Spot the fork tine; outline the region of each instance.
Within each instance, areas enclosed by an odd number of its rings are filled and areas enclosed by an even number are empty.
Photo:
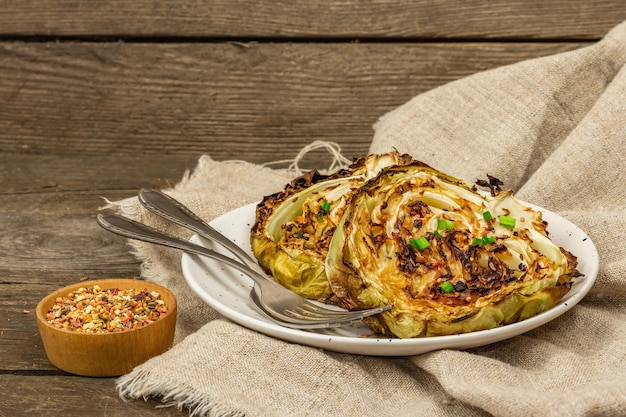
[[[299,307],[294,307],[290,309],[283,310],[283,314],[287,315],[287,316],[302,320],[317,321],[324,321],[338,319],[345,321],[351,320],[351,318],[357,316],[354,312],[350,312],[340,313],[329,310],[328,315],[321,311],[317,311],[313,312]]]
[[[250,298],[253,302],[253,305],[265,316],[279,325],[290,328],[307,330],[310,329],[318,329],[339,327],[345,324],[345,322],[330,323],[323,321],[300,320],[283,315],[271,310],[266,309],[260,299],[256,291],[253,289],[250,293]]]
[[[297,315],[303,318],[310,319],[316,319],[325,320],[339,318],[345,318],[347,321],[351,317],[358,317],[362,316],[362,312],[358,311],[339,311],[319,309],[311,310],[306,308],[300,307],[294,307],[285,311],[285,314],[292,315]]]
[[[250,298],[258,310],[271,320],[282,326],[297,329],[317,329],[338,327],[355,322],[359,321],[363,318],[369,316],[388,310],[392,306],[386,306],[374,309],[358,311],[359,312],[350,312],[346,315],[328,317],[320,316],[314,317],[303,315],[288,309],[279,312],[273,309],[262,302],[254,290],[250,292]]]
[[[301,320],[306,320],[313,321],[315,320],[309,320],[310,316],[303,314],[299,311],[298,310],[300,309],[294,309],[292,310],[285,310],[284,313],[286,315],[290,318]]]
[[[347,312],[343,315],[327,316],[325,317],[321,315],[317,317],[305,316],[293,311],[293,308],[277,311],[270,305],[264,302],[258,286],[255,285],[250,293],[250,298],[259,309],[274,320],[287,327],[300,328],[315,328],[336,327],[340,325],[357,321],[365,317],[385,311],[391,308],[391,306],[387,306],[371,309],[351,312]]]
[[[301,309],[295,308],[290,310],[284,310],[282,313],[290,318],[301,320],[306,320],[310,322],[325,322],[338,320],[342,322],[348,322],[360,319],[358,315],[353,314],[335,315],[337,314],[329,315],[325,315],[318,313],[311,313]]]
[[[310,310],[306,308],[300,307],[295,307],[290,310],[285,311],[290,311],[306,317],[337,317],[337,316],[341,317],[345,315],[345,313],[337,312],[331,310],[325,311],[318,309],[314,310]]]
[[[294,308],[289,310],[285,310],[283,313],[288,316],[311,321],[323,321],[336,322],[341,321],[346,322],[359,320],[365,317],[378,314],[389,309],[391,306],[384,306],[384,307],[355,311],[351,311],[343,313],[338,313],[333,311],[328,314],[326,314],[319,312],[309,312],[300,308]]]
[[[310,302],[306,302],[301,305],[297,307],[300,311],[301,309],[303,313],[309,313],[315,315],[315,314],[332,315],[342,315],[348,312],[348,310],[342,309],[337,308],[336,310],[333,306],[321,306],[317,304]]]

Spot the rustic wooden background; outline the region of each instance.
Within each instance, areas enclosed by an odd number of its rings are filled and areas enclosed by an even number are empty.
[[[471,74],[515,62],[583,47],[599,40],[612,27],[626,19],[626,5],[623,0],[518,1],[402,0],[304,2],[280,1],[89,1],[0,0],[0,372],[0,416],[47,415],[52,411],[69,415],[187,415],[186,410],[154,409],[157,401],[124,403],[116,396],[114,378],[89,379],[64,374],[48,363],[37,332],[34,314],[37,301],[52,290],[85,278],[138,277],[139,266],[122,240],[98,228],[93,219],[104,198],[119,199],[134,195],[140,187],[165,187],[175,184],[203,153],[218,160],[241,159],[257,163],[293,158],[302,147],[316,139],[338,142],[348,158],[366,154],[376,118],[420,93]],[[327,163],[324,152],[311,154],[310,165]]]

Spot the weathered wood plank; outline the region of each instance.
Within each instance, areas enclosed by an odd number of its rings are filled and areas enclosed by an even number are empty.
[[[3,313],[0,322],[0,333],[2,340],[0,347],[0,369],[4,371],[39,371],[46,370],[61,373],[47,359],[37,327],[35,313],[37,303],[47,294],[65,285],[55,284],[51,282],[47,283],[41,278],[42,284],[24,284],[8,283],[4,277],[0,287],[0,307]],[[79,282],[79,278],[72,280],[68,280],[67,284]]]
[[[156,400],[143,401],[123,402],[116,393],[114,379],[108,378],[87,378],[68,376],[46,376],[0,375],[0,384],[3,388],[0,398],[0,416],[47,416],[51,415],[68,416],[95,416],[100,415],[109,417],[148,416],[181,416],[188,415],[187,411],[171,407],[154,409],[161,404]]]
[[[60,214],[93,212],[96,207],[103,205],[103,198],[118,198],[108,193],[125,193],[130,196],[141,187],[158,187],[163,188],[172,186],[181,180],[186,172],[194,169],[200,155],[134,155],[114,156],[102,154],[82,155],[77,150],[76,154],[69,153],[65,155],[51,154],[16,154],[0,153],[0,210],[35,211],[39,213],[60,213]],[[86,207],[79,203],[86,195],[90,200]],[[64,193],[72,193],[72,201],[67,201]]]
[[[138,275],[138,262],[130,254],[124,240],[101,229],[95,221],[95,215],[106,203],[105,199],[116,200],[133,196],[143,187],[168,188],[177,183],[187,170],[195,168],[196,159],[163,155],[148,157],[117,157],[89,155],[85,156],[23,155],[0,154],[0,214],[0,276],[2,282],[11,284],[20,283],[59,285],[69,284],[85,276],[93,278]]]
[[[373,124],[380,116],[420,93],[476,72],[532,58],[571,50],[584,44],[534,43],[530,44],[486,43],[422,44],[290,43],[144,44],[107,43],[40,43],[0,42],[0,148],[5,153],[145,155],[161,154],[194,157],[207,152],[217,159],[243,159],[253,162],[266,162],[284,158],[293,158],[302,147],[315,139],[340,142],[349,158],[367,153]]]
[[[93,155],[64,155],[0,154],[0,270],[0,309],[3,313],[0,322],[0,370],[14,372],[57,372],[47,360],[38,333],[35,318],[35,307],[41,298],[60,287],[84,280],[111,277],[137,278],[140,274],[139,263],[130,252],[125,239],[104,231],[95,223],[95,214],[105,203],[103,197],[116,200],[132,196],[142,187],[168,188],[177,183],[187,170],[195,168],[198,159],[168,155],[155,155],[148,157]]]
[[[50,217],[35,214],[31,215],[20,213],[4,212],[1,222],[3,233],[0,239],[0,275],[5,282],[37,283],[41,282],[54,283],[75,282],[84,277],[118,277],[138,270],[138,263],[130,254],[125,240],[105,231],[96,224],[95,215],[71,215]]]
[[[367,0],[349,1],[308,2],[276,1],[217,0],[202,2],[189,0],[175,1],[118,1],[78,2],[67,0],[51,2],[43,0],[1,0],[0,35],[148,37],[153,36],[167,37],[300,38],[523,38],[596,39],[602,36],[613,26],[626,19],[626,9],[622,0],[522,1],[511,0],[492,2],[477,0],[462,1],[456,0],[430,1],[385,0],[373,2]]]

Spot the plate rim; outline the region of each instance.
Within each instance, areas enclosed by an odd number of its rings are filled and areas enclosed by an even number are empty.
[[[595,282],[599,271],[599,256],[596,246],[586,232],[569,220],[551,211],[530,203],[523,202],[536,210],[541,210],[550,230],[550,224],[555,219],[565,223],[572,236],[576,232],[581,235],[590,252],[584,259],[596,261],[588,264],[586,272],[575,292],[569,293],[552,308],[528,319],[496,328],[461,334],[405,339],[372,336],[367,337],[325,334],[311,331],[287,328],[268,320],[263,320],[231,308],[210,295],[200,286],[191,269],[193,264],[201,268],[193,255],[182,253],[181,265],[184,278],[194,293],[212,308],[228,319],[248,329],[285,341],[342,353],[379,356],[405,356],[419,354],[441,349],[467,349],[502,341],[535,329],[559,317],[577,305],[587,294]],[[258,202],[254,202],[239,207],[222,214],[208,223],[221,230],[223,222],[234,216],[244,213],[249,217],[248,210],[254,213]],[[199,236],[195,234],[189,239],[195,243],[203,244]],[[239,222],[247,227],[245,219]],[[247,303],[252,303],[248,298]]]

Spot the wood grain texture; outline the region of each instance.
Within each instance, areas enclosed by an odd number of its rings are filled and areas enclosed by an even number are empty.
[[[84,213],[86,209],[90,212],[105,203],[105,198],[114,199],[135,194],[139,188],[148,187],[171,188],[184,177],[185,173],[194,169],[198,161],[197,156],[173,155],[115,155],[99,154],[85,155],[68,153],[63,156],[53,152],[40,154],[27,153],[21,154],[0,153],[0,208],[7,210],[16,210],[50,214]],[[90,199],[89,204],[85,205],[81,202],[86,198]],[[70,195],[73,200],[69,202],[66,195]]]
[[[42,375],[35,377],[19,375],[0,375],[0,384],[3,388],[3,392],[0,396],[0,417],[29,416],[48,416],[52,415],[75,416],[137,417],[148,416],[188,416],[187,412],[171,407],[154,409],[162,404],[155,400],[131,402],[125,402],[120,399],[115,390],[115,380],[111,378],[89,378],[60,375]]]
[[[0,154],[0,270],[0,309],[3,313],[0,319],[0,372],[40,371],[59,372],[47,360],[36,325],[35,308],[40,299],[58,288],[88,279],[117,277],[136,278],[140,276],[139,263],[129,250],[126,239],[114,235],[100,228],[95,221],[95,215],[105,203],[105,197],[113,201],[134,196],[139,188],[146,187],[167,188],[172,186],[197,165],[196,159],[169,155],[154,155],[149,157],[93,155],[66,155]]]
[[[138,263],[129,252],[126,240],[101,229],[94,220],[99,209],[105,206],[107,199],[113,201],[135,196],[138,190],[145,187],[169,188],[182,179],[186,171],[192,171],[196,164],[196,159],[163,155],[147,157],[92,155],[86,156],[16,155],[0,154],[0,231],[0,275],[2,283],[43,283],[60,286],[75,282],[82,277],[98,278],[111,277],[126,277],[138,275]]]
[[[9,371],[30,370],[56,370],[48,361],[45,354],[36,324],[35,312],[36,306],[42,296],[57,288],[51,285],[42,284],[34,285],[17,283],[9,277],[4,277],[0,285],[0,308],[3,313],[0,319],[0,335],[2,342],[0,346],[0,369],[5,372]]]
[[[68,215],[60,217],[53,217],[5,212],[1,222],[4,232],[0,240],[0,273],[4,280],[11,282],[31,283],[76,281],[83,277],[92,277],[103,274],[115,277],[128,274],[129,271],[137,271],[138,262],[128,253],[130,248],[126,246],[124,240],[101,229],[95,221],[95,213],[91,215]]]
[[[527,59],[568,51],[585,45],[553,43],[527,44],[483,43],[427,44],[290,43],[208,44],[40,43],[0,43],[0,149],[6,153],[113,155],[172,155],[194,157],[207,153],[219,160],[242,159],[259,163],[294,157],[301,148],[314,140],[330,140],[341,144],[349,158],[366,155],[377,118],[422,92],[474,73]]]
[[[191,0],[169,1],[130,1],[113,0],[92,2],[29,0],[1,0],[0,33],[4,35],[143,37],[260,38],[330,38],[335,39],[408,38],[437,39],[446,38],[497,39],[598,39],[619,22],[626,20],[626,9],[622,0],[522,1],[447,0],[437,1],[426,0],[410,1],[406,0],[301,2],[265,0],[254,2],[243,0],[217,0],[201,2]]]

